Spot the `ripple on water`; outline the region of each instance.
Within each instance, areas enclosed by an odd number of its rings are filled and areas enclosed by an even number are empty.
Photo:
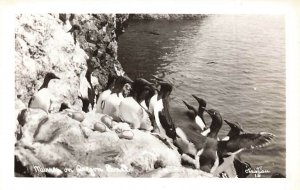
[[[165,80],[169,81],[175,86],[171,95],[170,112],[176,125],[184,129],[190,127],[191,123],[184,113],[186,109],[182,102],[183,99],[197,106],[197,102],[190,95],[195,94],[207,100],[209,108],[217,108],[225,119],[241,122],[245,130],[251,132],[271,132],[276,135],[275,143],[260,150],[242,153],[242,159],[248,161],[251,165],[258,166],[268,169],[273,173],[278,172],[285,174],[285,60],[284,17],[273,16],[229,15],[211,15],[204,19],[195,21],[161,22],[131,22],[125,33],[120,36],[118,53],[119,59],[125,70],[131,77],[140,76],[150,79],[152,75],[161,75],[162,72],[166,73]],[[225,135],[230,128],[224,124],[219,135]],[[142,31],[156,31],[162,35],[146,35]],[[206,114],[205,119],[210,123],[210,118]],[[186,130],[194,133],[196,130]]]

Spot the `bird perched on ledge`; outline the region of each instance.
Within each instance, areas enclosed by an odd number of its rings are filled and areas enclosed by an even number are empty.
[[[92,87],[91,79],[91,75],[94,70],[99,67],[93,67],[87,60],[87,70],[82,71],[82,72],[80,75],[80,83],[79,88],[80,86],[79,92],[79,96],[78,96],[82,101],[83,105],[81,110],[87,113],[89,110],[89,105],[91,105],[91,109],[93,110],[95,102],[95,91],[93,85]]]
[[[160,134],[164,136],[168,136],[170,138],[174,140],[176,137],[176,131],[175,126],[172,120],[171,116],[169,112],[169,97],[171,93],[173,88],[171,84],[166,82],[159,82],[160,88],[159,92],[152,97],[150,101],[150,105],[149,110],[152,110],[155,120],[157,126]]]
[[[130,124],[131,128],[137,129],[141,129],[149,131],[153,130],[152,129],[151,122],[147,111],[140,103],[144,101],[145,101],[146,92],[152,88],[152,84],[146,80],[142,78],[138,78],[133,81],[133,82],[131,86],[131,90],[128,96],[123,99],[120,104],[119,109],[119,115],[122,121],[124,121]]]
[[[130,78],[122,76],[118,76],[115,80],[113,78],[108,81],[108,82],[112,84],[108,86],[110,87],[112,86],[111,91],[110,88],[103,92],[102,93],[99,97],[98,102],[97,100],[96,112],[99,113],[106,114],[112,117],[116,121],[120,121],[119,112],[119,106],[121,102],[124,98],[123,91],[124,93],[124,88],[126,84],[130,84],[133,82]]]
[[[48,86],[49,82],[53,79],[61,79],[55,75],[56,74],[50,72],[46,74],[42,85],[37,92],[33,95],[29,101],[28,106],[30,108],[37,109],[41,109],[45,111],[48,115],[52,102],[53,102],[53,98],[51,93],[48,88]]]

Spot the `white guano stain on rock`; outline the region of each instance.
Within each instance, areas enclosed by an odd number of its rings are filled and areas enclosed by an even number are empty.
[[[64,26],[57,14],[16,14],[15,31],[15,67],[16,117],[25,109],[23,117],[24,126],[20,126],[17,119],[18,128],[21,132],[21,137],[15,143],[15,161],[17,169],[24,170],[19,175],[42,177],[48,176],[63,177],[159,177],[165,176],[170,177],[200,176],[207,177],[203,172],[185,168],[181,166],[180,156],[176,149],[170,149],[160,140],[149,132],[138,130],[132,130],[133,134],[132,139],[120,138],[119,131],[131,130],[127,123],[110,122],[109,116],[92,112],[87,113],[81,112],[81,102],[78,98],[79,80],[80,73],[86,69],[86,63],[90,49],[100,52],[98,56],[93,57],[94,64],[100,64],[101,68],[95,75],[101,87],[106,83],[108,73],[124,74],[121,66],[117,59],[117,43],[115,39],[116,35],[113,30],[116,29],[116,20],[125,20],[112,14],[90,15],[92,14],[76,15],[75,23],[80,24],[83,33],[77,36],[77,42],[75,46],[73,36],[67,32],[70,26]],[[62,79],[50,81],[48,88],[55,98],[50,113],[46,114],[43,110],[26,108],[30,97],[39,89],[43,82],[45,74],[51,71]],[[96,45],[85,40],[85,35],[88,30],[94,31],[91,38],[101,38],[103,42],[96,44],[100,47],[96,49]],[[82,113],[84,117],[82,122],[74,119],[69,115],[76,112]],[[67,103],[71,108],[58,113],[61,102]],[[97,122],[106,126],[106,130],[97,131],[94,127]],[[98,28],[102,21],[107,22],[106,26]],[[93,78],[93,85],[98,82]],[[101,121],[104,116],[106,123]],[[57,168],[53,172],[50,168]]]

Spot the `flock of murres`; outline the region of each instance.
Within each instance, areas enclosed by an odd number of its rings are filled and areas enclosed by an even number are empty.
[[[128,123],[132,129],[138,129],[147,131],[157,137],[162,141],[170,148],[175,147],[181,155],[182,163],[189,166],[209,173],[218,177],[247,177],[251,168],[250,163],[240,161],[239,153],[247,149],[254,149],[263,147],[271,143],[275,135],[266,132],[254,133],[248,133],[244,131],[241,125],[237,122],[224,121],[231,128],[227,135],[222,139],[218,139],[218,133],[222,126],[223,122],[222,116],[218,110],[206,108],[206,101],[194,95],[192,95],[197,101],[199,105],[196,109],[185,101],[182,101],[188,109],[186,110],[194,121],[195,126],[197,126],[201,131],[188,134],[196,137],[189,139],[181,128],[176,127],[169,112],[169,97],[173,88],[172,84],[156,77],[150,82],[143,78],[137,78],[133,80],[126,76],[109,75],[107,83],[102,93],[96,96],[91,81],[91,74],[95,68],[87,67],[89,68],[80,75],[80,93],[79,97],[82,101],[82,111],[86,112],[93,111],[111,116],[114,121]],[[45,74],[44,82],[40,88],[31,98],[28,105],[29,108],[42,109],[48,114],[52,103],[52,96],[48,86],[49,82],[53,79],[61,79],[52,72]],[[211,118],[211,122],[210,126],[206,125],[203,115],[206,111]],[[59,111],[69,108],[66,103],[62,103]],[[197,138],[197,141],[192,140]]]

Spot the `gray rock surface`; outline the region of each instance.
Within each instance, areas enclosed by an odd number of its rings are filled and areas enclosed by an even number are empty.
[[[177,151],[169,148],[161,141],[150,133],[139,130],[133,130],[134,136],[132,140],[123,139],[119,138],[116,132],[112,130],[108,130],[102,133],[91,128],[96,121],[105,115],[87,113],[84,121],[80,122],[68,116],[68,111],[60,113],[47,114],[41,110],[35,109],[29,109],[26,120],[28,121],[23,127],[23,137],[16,143],[15,150],[15,154],[24,167],[28,168],[30,174],[34,176],[42,176],[49,175],[49,172],[39,172],[45,168],[56,168],[63,172],[50,173],[55,176],[106,177],[122,176],[135,177],[157,169],[155,168],[174,167],[184,169],[181,165],[180,155]],[[197,175],[203,175],[199,171]],[[159,174],[153,173],[154,176]],[[86,131],[89,131],[88,135]]]
[[[108,116],[92,112],[86,113],[81,111],[82,102],[78,99],[79,77],[82,71],[86,69],[87,63],[98,68],[93,73],[92,84],[99,93],[107,81],[107,76],[111,73],[120,75],[124,73],[117,57],[117,38],[124,30],[129,15],[96,14],[75,15],[74,19],[64,24],[58,14],[20,14],[16,15],[15,38],[15,88],[16,96],[15,100],[16,120],[15,167],[16,176],[53,177],[184,177],[188,176],[207,177],[207,174],[197,170],[188,169],[181,166],[181,158],[176,148],[171,149],[160,140],[149,132],[128,129],[128,124],[112,122]],[[40,87],[47,72],[53,72],[62,79],[50,81],[48,88],[55,97],[50,114],[38,109],[28,109],[27,105],[30,98]],[[57,112],[64,101],[71,107],[61,112]],[[127,130],[131,131],[134,136],[126,138],[120,134]],[[81,29],[72,33],[68,32],[72,26],[78,25]],[[67,20],[71,15],[65,14]]]

